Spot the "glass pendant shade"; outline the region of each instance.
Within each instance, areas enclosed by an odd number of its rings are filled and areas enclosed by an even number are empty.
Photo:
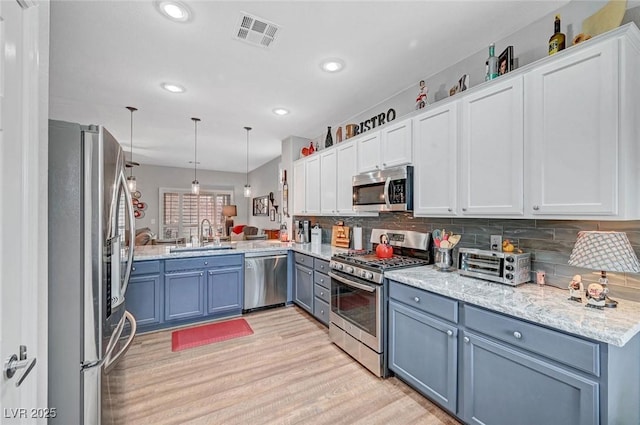
[[[245,198],[250,198],[251,196],[251,187],[248,182],[249,164],[249,133],[252,129],[253,128],[247,126],[243,128],[246,130],[247,134],[246,144],[247,148],[247,153],[246,157],[247,161],[246,176],[247,181],[244,187],[243,194]]]
[[[194,179],[192,182],[191,190],[194,195],[198,195],[200,191],[200,187],[199,183],[197,179],[197,124],[201,119],[193,117],[191,118],[194,123],[194,162],[193,160],[194,166]]]
[[[135,192],[136,190],[136,178],[132,175],[128,177],[127,178],[127,185],[129,189],[130,192]]]

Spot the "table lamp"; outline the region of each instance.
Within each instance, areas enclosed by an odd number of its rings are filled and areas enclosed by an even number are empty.
[[[234,224],[232,217],[237,216],[237,209],[236,205],[224,205],[222,209],[222,214],[225,218],[225,236],[230,236],[230,228],[232,228]]]
[[[609,231],[580,231],[568,262],[569,265],[597,270],[601,272],[599,283],[593,283],[587,286],[587,306],[599,308],[606,307],[617,307],[617,301],[610,299],[607,295],[609,291],[606,271],[619,272],[629,272],[636,273],[640,272],[640,263],[625,233]]]

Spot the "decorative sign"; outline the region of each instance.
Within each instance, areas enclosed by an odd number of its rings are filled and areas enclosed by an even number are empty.
[[[358,125],[354,124],[349,124],[345,127],[347,127],[347,138],[349,138],[373,129],[384,124],[395,120],[396,116],[396,112],[392,107],[385,113],[381,113],[366,120],[362,122]]]

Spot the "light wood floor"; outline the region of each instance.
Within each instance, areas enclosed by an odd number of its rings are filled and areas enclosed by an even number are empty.
[[[329,341],[327,329],[297,307],[288,307],[254,313],[243,316],[255,331],[253,335],[177,352],[171,352],[171,330],[137,336],[132,347],[112,375],[121,384],[123,404],[119,424],[401,424],[450,425],[458,422],[396,378],[378,379]]]

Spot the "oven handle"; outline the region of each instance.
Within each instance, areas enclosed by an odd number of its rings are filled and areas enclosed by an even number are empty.
[[[335,274],[329,271],[328,275],[332,278],[346,285],[372,293],[376,291],[376,288],[371,286],[357,283],[344,278]]]
[[[384,191],[384,197],[385,203],[387,207],[391,207],[391,205],[389,199],[389,187],[391,182],[391,178],[389,177],[387,177],[385,182]]]

